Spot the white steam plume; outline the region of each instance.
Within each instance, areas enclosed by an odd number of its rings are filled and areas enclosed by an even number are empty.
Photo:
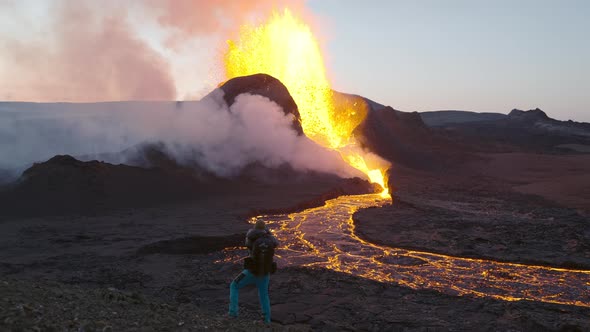
[[[255,162],[272,169],[287,163],[299,171],[316,171],[335,174],[343,177],[362,176],[359,172],[347,165],[335,151],[330,151],[316,144],[305,136],[298,136],[291,126],[293,115],[285,115],[279,105],[262,96],[244,94],[237,97],[235,102],[229,109],[223,98],[223,91],[217,89],[199,102],[186,102],[180,107],[174,102],[161,102],[74,104],[52,104],[0,103],[0,155],[0,169],[21,169],[34,162],[43,161],[57,154],[85,155],[85,159],[97,159],[115,163],[128,161],[127,156],[115,153],[143,142],[163,142],[169,155],[181,164],[191,165],[195,163],[220,176],[231,176],[239,173],[243,167]]]
[[[185,110],[174,119],[173,127],[176,131],[164,140],[179,146],[195,150],[203,157],[201,165],[220,175],[234,175],[245,166],[254,162],[258,162],[267,167],[274,168],[286,163],[290,164],[295,170],[306,171],[311,170],[338,174],[342,176],[358,175],[344,163],[336,152],[326,150],[304,136],[297,136],[295,130],[291,127],[293,116],[284,114],[280,106],[265,97],[255,95],[243,94],[237,97],[234,104],[227,110],[221,90],[216,90],[203,100],[207,105],[198,110]],[[175,153],[178,160],[190,154]]]

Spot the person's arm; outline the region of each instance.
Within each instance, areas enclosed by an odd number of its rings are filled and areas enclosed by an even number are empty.
[[[248,230],[248,232],[246,234],[245,242],[245,246],[249,249],[251,249],[252,245],[252,241],[251,241],[250,237],[252,230]]]
[[[279,242],[277,238],[273,235],[271,235],[271,237],[273,241],[274,246],[275,248],[279,246]]]

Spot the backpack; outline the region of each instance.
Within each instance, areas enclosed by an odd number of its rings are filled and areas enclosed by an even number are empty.
[[[252,255],[250,265],[248,269],[257,276],[264,275],[275,272],[276,268],[276,264],[273,262],[275,242],[269,235],[265,235],[256,239],[252,245]]]

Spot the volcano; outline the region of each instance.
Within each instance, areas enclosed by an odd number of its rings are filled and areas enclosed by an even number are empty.
[[[303,130],[301,126],[301,117],[296,104],[286,87],[277,79],[269,75],[263,74],[255,74],[253,75],[233,78],[219,85],[219,87],[224,93],[223,97],[228,106],[233,105],[237,96],[245,93],[259,95],[268,98],[279,105],[285,114],[291,114],[293,117],[293,127],[299,135],[303,135]]]
[[[239,174],[228,179],[218,176],[194,163],[189,165],[179,163],[166,144],[145,142],[117,153],[100,154],[107,161],[122,161],[127,164],[116,165],[108,162],[90,161],[88,156],[80,156],[81,161],[69,156],[58,156],[27,169],[17,181],[3,187],[4,212],[34,210],[40,214],[51,213],[94,211],[109,207],[142,206],[177,201],[251,186],[255,184],[277,185],[295,180],[310,185],[322,177],[320,173],[299,173],[287,165],[273,170],[254,161]],[[509,115],[456,112],[407,113],[362,97],[333,91],[338,109],[345,110],[354,107],[368,110],[366,118],[354,129],[353,135],[365,150],[375,154],[395,165],[388,172],[391,187],[396,186],[397,170],[408,169],[433,173],[460,173],[482,158],[481,152],[512,151],[559,151],[565,153],[569,147],[590,146],[588,124],[557,121],[549,118],[540,110],[523,111],[513,110]],[[237,96],[244,94],[259,95],[279,105],[283,113],[292,117],[291,128],[300,136],[304,134],[297,105],[285,86],[277,79],[265,73],[231,79],[219,85],[228,108],[234,104]],[[375,190],[365,182],[356,188],[336,189],[347,187],[338,185],[336,180],[331,180],[333,186],[325,192],[354,193],[371,192]],[[104,108],[112,108],[114,103],[106,103]],[[91,104],[93,109],[99,109],[101,104]],[[80,104],[80,112],[84,111],[85,104]],[[123,108],[130,104],[124,101]],[[325,179],[336,177],[325,175]],[[32,210],[26,206],[36,206]]]
[[[228,192],[246,192],[258,190],[262,186],[300,197],[292,201],[292,207],[265,209],[254,206],[251,211],[281,211],[314,206],[339,195],[371,193],[378,189],[367,181],[359,179],[342,179],[333,175],[314,172],[300,172],[285,164],[275,168],[270,168],[254,160],[237,174],[227,178],[221,177],[195,163],[180,163],[175,155],[171,154],[171,147],[161,142],[145,142],[116,153],[99,153],[103,161],[89,160],[92,156],[82,155],[76,158],[68,155],[58,155],[44,162],[37,163],[25,170],[17,180],[2,187],[0,194],[3,216],[20,216],[74,214],[99,214],[122,208],[153,206],[193,200],[212,195],[222,195]],[[223,99],[230,108],[240,94],[258,95],[266,98],[280,106],[284,114],[292,117],[291,128],[298,136],[303,135],[298,108],[285,86],[278,80],[268,75],[260,74],[228,80],[218,87],[223,93]],[[310,195],[293,192],[303,190],[316,193]],[[176,104],[174,108],[191,106],[184,103]],[[104,103],[105,109],[113,108],[113,103]],[[91,104],[93,110],[100,109],[100,104]],[[114,164],[107,161],[123,161],[125,164]],[[84,112],[85,105],[81,103],[79,111]],[[133,103],[123,102],[121,108]],[[356,96],[354,100],[363,99]]]

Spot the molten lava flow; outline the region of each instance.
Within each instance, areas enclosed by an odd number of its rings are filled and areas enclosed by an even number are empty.
[[[527,300],[586,307],[590,307],[590,271],[500,262],[487,259],[465,258],[427,252],[383,246],[368,242],[357,236],[353,214],[360,209],[371,207],[379,207],[392,202],[388,199],[383,199],[377,193],[368,195],[341,196],[333,200],[327,201],[326,205],[291,214],[259,216],[251,219],[250,223],[254,224],[259,220],[264,220],[282,244],[275,254],[280,266],[297,266],[320,267],[385,283],[397,284],[414,289],[429,289],[453,296],[463,296],[486,297],[507,301]],[[227,249],[223,261],[239,262],[243,259],[243,248]]]
[[[338,150],[346,162],[366,174],[371,181],[384,187],[383,195],[388,197],[388,191],[384,176],[383,161],[377,165],[369,165],[366,157],[367,153],[356,147],[357,143],[352,131],[366,118],[368,110],[365,104],[345,102],[336,98],[327,78],[319,45],[310,28],[286,9],[282,14],[274,12],[266,24],[256,27],[248,25],[241,28],[239,40],[228,42],[229,47],[225,55],[226,74],[228,78],[264,73],[279,79],[287,88],[298,106],[303,130],[308,137],[324,147]]]

